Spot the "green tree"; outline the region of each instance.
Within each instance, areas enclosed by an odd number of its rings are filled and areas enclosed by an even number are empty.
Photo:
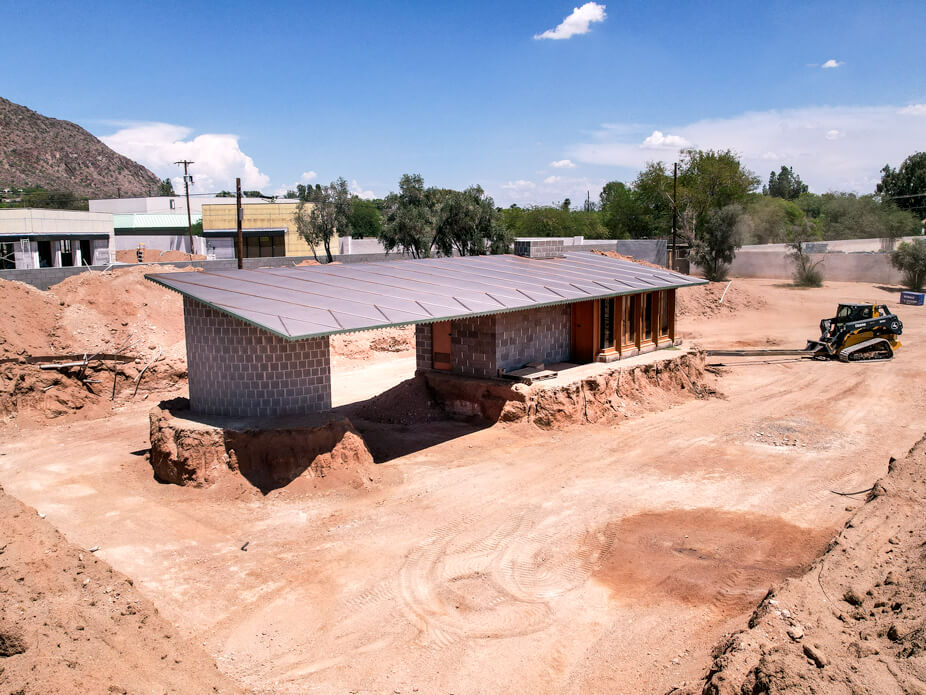
[[[37,187],[26,189],[22,195],[23,207],[49,209],[74,210],[88,210],[87,200],[79,198],[73,193],[69,191],[52,191]]]
[[[570,214],[570,220],[574,236],[582,236],[588,239],[609,239],[609,233],[602,223],[601,216],[596,210],[573,210]]]
[[[914,291],[921,291],[926,283],[926,241],[918,239],[913,241],[901,243],[892,254],[891,260],[894,267],[903,272],[903,282],[905,286]]]
[[[740,247],[739,226],[743,210],[737,205],[728,205],[720,209],[713,209],[708,211],[701,222],[698,236],[693,243],[691,256],[694,261],[703,271],[706,279],[710,281],[721,281],[726,279],[730,264],[734,259],[736,249]]]
[[[852,193],[827,193],[820,196],[819,207],[819,223],[823,239],[882,238],[896,238],[917,233],[919,226],[917,219],[911,212],[900,209],[890,201],[881,202],[873,195],[857,196]]]
[[[881,181],[876,187],[876,194],[892,199],[899,208],[912,211],[920,218],[926,217],[926,152],[917,152],[907,157],[898,169],[892,169],[888,164],[883,168]]]
[[[523,210],[519,220],[516,236],[533,237],[549,237],[572,236],[576,235],[574,222],[569,212],[559,207],[545,206],[534,206]]]
[[[350,224],[352,235],[357,238],[379,238],[382,228],[382,217],[376,204],[371,201],[355,198],[350,217]]]
[[[662,162],[648,162],[644,168],[639,173],[632,186],[634,200],[638,203],[644,220],[643,224],[647,236],[655,236],[669,233],[672,225],[673,207],[673,177],[668,172],[667,166]],[[691,237],[690,233],[685,236]]]
[[[805,231],[804,226],[806,218],[804,211],[792,201],[777,197],[770,197],[765,195],[751,194],[745,206],[744,233],[743,244],[785,243],[795,238],[797,234],[806,231],[809,239],[818,238],[813,224]]]
[[[164,178],[158,185],[158,196],[174,196],[175,194],[171,179],[169,178]]]
[[[808,192],[808,186],[802,182],[799,175],[795,174],[792,168],[782,165],[778,174],[773,171],[770,174],[767,186],[763,187],[763,194],[772,197],[781,198],[787,200],[795,200],[802,194]]]
[[[493,199],[485,195],[483,189],[478,186],[472,186],[463,191],[451,191],[445,194],[436,216],[435,233],[433,244],[443,255],[450,256],[455,250],[460,256],[473,255],[484,255],[489,252],[497,253],[506,251],[509,243],[501,217],[495,207]]]
[[[679,208],[687,210],[689,219],[693,219],[695,226],[695,235],[699,234],[697,226],[705,222],[709,211],[722,209],[732,205],[745,202],[747,195],[759,185],[759,179],[750,171],[743,166],[736,154],[731,150],[702,150],[688,149],[683,151],[679,168]]]
[[[345,179],[341,177],[325,186],[319,186],[317,195],[313,189],[313,206],[309,214],[305,216],[305,206],[308,201],[301,199],[297,207],[295,217],[297,231],[313,249],[313,254],[317,260],[314,249],[320,243],[324,246],[327,262],[332,262],[331,239],[336,235],[348,235],[350,231],[350,217],[352,205],[352,198]]]
[[[404,174],[399,181],[399,193],[391,193],[384,199],[384,208],[383,223],[380,238],[388,253],[396,249],[415,258],[429,257],[434,237],[434,211],[432,207],[434,195],[425,189],[423,179],[420,174]]]
[[[633,189],[620,182],[613,181],[605,184],[600,194],[599,212],[601,225],[606,229],[608,237],[612,239],[645,238],[655,236],[657,230],[646,206],[639,198],[639,194]],[[671,205],[669,211],[671,216]]]

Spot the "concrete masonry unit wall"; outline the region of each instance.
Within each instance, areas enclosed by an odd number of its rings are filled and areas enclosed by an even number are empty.
[[[824,253],[822,254],[810,254],[813,261],[822,261],[820,268],[823,273],[824,281],[843,282],[866,282],[899,285],[902,280],[902,274],[891,265],[890,253]],[[791,281],[794,270],[793,263],[784,251],[755,251],[739,250],[731,266],[729,274],[733,277],[781,279]],[[692,266],[693,274],[704,275],[700,269]]]
[[[188,375],[191,410],[200,414],[248,417],[306,414],[331,409],[330,353],[328,337],[289,341],[191,299],[184,297],[184,321],[186,337]]]
[[[507,371],[519,368],[530,362],[538,361],[549,363],[567,361],[570,355],[571,310],[568,304],[492,315],[454,320],[451,324],[451,373],[484,378],[495,377],[500,369]],[[416,367],[420,370],[432,369],[433,326],[420,324],[416,328]]]

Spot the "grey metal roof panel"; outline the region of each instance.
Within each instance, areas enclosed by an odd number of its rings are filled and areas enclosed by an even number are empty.
[[[563,258],[531,259],[509,255],[403,260],[348,265],[302,266],[245,270],[147,274],[145,278],[287,339],[295,340],[353,331],[477,316],[655,290],[706,284],[704,280],[662,269],[588,252],[567,252]]]

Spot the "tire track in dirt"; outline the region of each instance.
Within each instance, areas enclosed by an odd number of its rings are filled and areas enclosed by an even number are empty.
[[[590,538],[581,519],[565,519],[569,514],[551,516],[542,510],[522,509],[510,512],[502,518],[480,520],[468,517],[442,527],[411,552],[400,572],[401,596],[406,614],[419,631],[419,641],[432,648],[442,649],[459,640],[473,638],[499,638],[530,634],[548,627],[553,619],[552,600],[583,585],[588,579],[603,551],[600,546],[606,536]]]

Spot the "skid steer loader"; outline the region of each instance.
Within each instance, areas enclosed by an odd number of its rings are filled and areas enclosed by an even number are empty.
[[[815,359],[838,359],[844,362],[867,362],[886,361],[893,358],[894,351],[901,346],[899,339],[903,329],[901,320],[883,304],[867,303],[844,303],[839,305],[836,316],[822,320],[820,324],[821,335],[818,340],[808,340],[806,347],[802,349],[752,349],[706,350],[707,356],[800,356]]]

